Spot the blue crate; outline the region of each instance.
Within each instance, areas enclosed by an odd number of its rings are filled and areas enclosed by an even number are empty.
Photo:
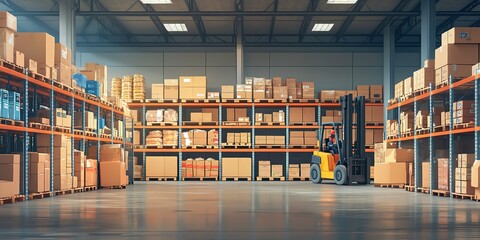
[[[0,89],[1,103],[1,112],[0,116],[3,118],[10,118],[9,109],[9,91],[5,89]]]
[[[20,120],[20,94],[16,92],[10,91],[9,94],[9,107],[10,105],[9,112],[9,117],[12,119],[17,121]]]
[[[105,119],[104,118],[100,118],[99,125],[99,129],[103,129],[105,126]]]
[[[98,97],[99,95],[100,87],[99,82],[92,80],[87,80],[86,93],[94,95]]]
[[[77,86],[79,86],[81,88],[85,89],[87,84],[87,80],[86,76],[80,73],[77,73],[72,76],[72,79],[76,80],[77,84]]]

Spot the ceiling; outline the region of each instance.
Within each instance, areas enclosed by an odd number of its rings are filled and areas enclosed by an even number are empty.
[[[79,46],[86,45],[164,46],[234,46],[236,37],[236,22],[243,24],[243,39],[246,46],[370,46],[381,45],[383,29],[390,24],[395,28],[397,43],[401,45],[418,45],[420,41],[420,0],[360,0],[354,5],[327,4],[325,0],[172,0],[172,4],[160,5],[145,5],[137,0],[75,0],[78,8],[76,23],[77,41]],[[58,3],[54,0],[0,0],[0,7],[15,12],[19,20],[19,31],[47,31],[58,37]],[[453,26],[480,26],[480,0],[437,0],[436,10],[441,13],[436,16],[437,35]],[[189,32],[166,32],[163,23],[185,23]],[[330,32],[311,32],[314,23],[335,23]],[[465,12],[476,13],[469,17]]]

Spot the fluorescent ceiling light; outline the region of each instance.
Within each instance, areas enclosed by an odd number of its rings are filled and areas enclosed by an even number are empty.
[[[358,1],[356,0],[327,0],[327,4],[354,4]]]
[[[170,0],[140,0],[142,3],[147,4],[172,4],[172,1]]]
[[[334,25],[333,23],[316,23],[313,28],[312,31],[315,32],[326,32],[331,30]]]
[[[188,31],[186,25],[182,23],[165,23],[163,24],[165,28],[168,32],[186,32]]]

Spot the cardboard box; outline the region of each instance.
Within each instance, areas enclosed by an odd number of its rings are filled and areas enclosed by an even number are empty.
[[[298,123],[303,122],[303,108],[301,107],[291,107],[290,110],[290,123]]]
[[[422,162],[422,187],[426,188],[430,188],[430,181],[431,177],[430,176],[430,162]]]
[[[71,56],[72,56],[70,48],[60,43],[55,43],[55,64],[61,65],[59,64],[69,65],[67,66],[71,65],[72,61]]]
[[[37,32],[19,32],[15,34],[15,46],[16,50],[24,53],[26,59],[32,59],[36,61],[40,65],[44,65],[50,67],[54,67],[55,53],[55,38],[47,33]]]
[[[12,31],[15,32],[17,31],[17,18],[13,15],[10,13],[6,11],[2,11],[1,13],[0,11],[0,28],[7,28]]]
[[[438,83],[436,78],[436,84],[438,84],[442,82],[449,81],[450,77],[453,79],[462,79],[470,76],[471,74],[471,65],[446,65],[441,68],[441,81],[439,82]]]
[[[406,184],[408,176],[408,164],[404,162],[399,163],[389,162],[387,163],[376,163],[374,167],[375,176],[374,183],[377,184]]]
[[[255,113],[255,122],[263,122],[263,113]]]
[[[471,167],[475,161],[475,154],[458,154],[458,162],[457,166],[460,167]]]
[[[266,145],[267,143],[267,136],[263,136],[257,135],[255,137],[255,144],[262,145]]]
[[[230,158],[226,157],[222,159],[222,176],[225,177],[237,177],[238,175],[238,165],[239,163],[238,158]]]
[[[124,176],[126,172],[125,166],[125,162],[105,162],[101,161],[100,164],[100,182],[102,187],[111,186],[118,186],[123,185],[122,180],[122,176]]]
[[[269,122],[273,122],[273,115],[271,114],[264,114],[264,122],[271,123]]]
[[[193,163],[194,178],[195,177],[204,177],[205,175],[205,161],[201,158],[197,158]]]
[[[475,27],[454,27],[449,30],[443,33],[442,36],[442,45],[449,44],[479,44],[480,42],[480,29]]]
[[[272,170],[271,175],[273,177],[282,177],[283,175],[283,165],[271,165],[271,172]]]
[[[302,82],[302,98],[305,99],[313,99],[314,97],[314,82]]]
[[[27,66],[29,71],[34,73],[38,73],[38,67],[37,62],[31,59],[29,59],[25,61],[25,65]]]
[[[372,99],[383,99],[383,85],[370,85],[370,94],[369,98]]]
[[[399,98],[404,95],[404,89],[403,91],[404,84],[403,86],[403,81],[401,81],[395,84],[395,90],[394,94],[395,98]]]
[[[278,87],[280,86],[275,86],[273,89],[273,98],[276,99],[287,99],[288,97],[288,87],[284,86]]]
[[[273,77],[272,80],[272,85],[274,88],[277,87],[285,86],[285,81],[282,80],[281,77]]]
[[[385,149],[385,162],[388,163],[410,162],[413,162],[413,149],[401,149],[394,148],[390,149]]]
[[[341,97],[346,95],[346,91],[342,90],[335,90],[335,94],[334,96],[335,100],[340,100],[340,96]]]
[[[193,122],[202,122],[203,117],[203,113],[199,112],[192,112],[190,115],[190,121]]]
[[[260,160],[259,162],[258,160],[258,176],[261,177],[270,177],[271,175],[271,170],[270,161],[264,161]]]
[[[357,95],[360,96],[365,96],[365,98],[369,98],[370,96],[370,85],[357,85]]]
[[[335,90],[323,90],[321,91],[320,92],[320,99],[322,102],[329,101],[335,101]]]
[[[438,189],[448,191],[449,189],[449,167],[448,158],[439,158],[437,159],[438,163]]]
[[[14,43],[15,41],[14,32],[6,28],[0,28],[0,58],[8,61],[13,63],[15,60]]]
[[[310,176],[310,164],[308,163],[306,164],[300,164],[300,177],[305,178],[309,178]]]
[[[151,94],[151,98],[154,99],[163,99],[164,97],[164,84],[152,84],[151,87],[152,91]]]
[[[273,122],[285,122],[285,113],[282,111],[278,111],[280,112],[273,112]]]
[[[302,111],[303,122],[309,123],[310,122],[317,122],[316,119],[316,111],[314,107],[304,107],[303,106]]]
[[[234,108],[235,120],[232,121],[238,121],[239,118],[243,118],[247,117],[247,109],[245,108]]]
[[[179,97],[179,91],[178,86],[174,86],[164,85],[164,99],[178,99]]]
[[[366,129],[365,132],[366,136],[365,134],[365,145],[368,146],[373,146],[374,144],[374,138],[373,129]]]
[[[296,178],[300,177],[300,169],[298,164],[289,164],[289,178],[292,177]]]
[[[23,53],[18,51],[15,51],[14,58],[14,60],[15,64],[21,67],[25,67],[25,57]],[[30,72],[30,69],[29,70]]]
[[[222,85],[221,90],[221,95],[223,99],[233,99],[234,97],[234,86],[232,85]]]
[[[413,82],[412,77],[410,77],[406,78],[403,82],[403,93],[404,95],[408,95],[413,94]]]
[[[478,44],[446,44],[441,46],[435,50],[435,69],[438,69],[446,65],[458,64],[459,65],[473,65],[477,63],[479,59],[478,58]]]

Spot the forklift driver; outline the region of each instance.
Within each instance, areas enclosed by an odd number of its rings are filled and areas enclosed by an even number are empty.
[[[330,137],[328,139],[329,141],[327,143],[327,151],[328,151],[333,155],[338,154],[338,149],[336,144],[335,143],[336,139],[335,138],[335,131],[333,130],[332,129]]]

